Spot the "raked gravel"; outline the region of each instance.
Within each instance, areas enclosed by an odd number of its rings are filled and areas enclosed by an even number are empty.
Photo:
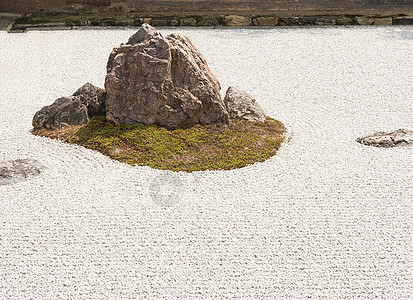
[[[134,29],[105,30],[33,31],[23,34],[0,33],[0,162],[18,159],[35,159],[45,167],[39,175],[27,181],[0,186],[0,299],[253,299],[413,299],[413,147],[382,149],[364,146],[354,141],[357,137],[379,131],[389,131],[401,128],[413,129],[413,27],[353,27],[349,28],[207,29],[166,29],[164,33],[174,32],[186,34],[201,51],[225,90],[232,84],[254,95],[267,114],[284,122],[292,139],[271,160],[237,170],[187,173],[174,173],[142,167],[132,167],[112,160],[94,151],[34,136],[30,132],[33,113],[61,96],[69,95],[88,81],[103,88],[107,58],[112,48],[128,39]]]

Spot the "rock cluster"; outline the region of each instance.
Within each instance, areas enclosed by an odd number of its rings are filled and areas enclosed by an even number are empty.
[[[380,147],[384,147],[389,148],[387,147],[405,146],[413,144],[413,131],[405,129],[400,129],[395,131],[389,132],[378,132],[371,135],[366,136],[358,138],[356,141],[365,145]]]
[[[37,112],[33,119],[33,127],[37,129],[41,128],[56,129],[66,125],[78,125],[87,124],[90,118],[97,115],[106,115],[107,120],[116,124],[129,124],[142,123],[147,125],[156,124],[171,129],[189,127],[198,124],[229,123],[230,118],[241,118],[249,120],[264,121],[265,116],[262,110],[252,97],[237,89],[229,87],[224,101],[221,97],[220,92],[221,87],[217,79],[210,70],[205,59],[187,37],[174,34],[165,37],[148,24],[143,24],[137,32],[129,38],[127,43],[114,48],[109,57],[105,82],[105,90],[95,87],[88,83],[78,90],[72,96],[59,98],[51,105],[43,108]]]
[[[97,115],[105,115],[105,104],[106,92],[102,89],[96,87],[89,83],[86,84],[80,88],[71,96],[58,98],[52,105],[46,106],[36,113],[32,122],[34,129],[46,128],[47,129],[57,129],[65,125],[80,125],[87,124],[90,118]]]

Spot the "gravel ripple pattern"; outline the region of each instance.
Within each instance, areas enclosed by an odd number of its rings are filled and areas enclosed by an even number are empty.
[[[39,175],[23,182],[0,186],[0,299],[261,299],[413,299],[413,162],[412,147],[382,149],[364,146],[354,141],[357,137],[374,132],[413,127],[413,27],[353,27],[348,28],[196,29],[174,28],[174,32],[187,34],[203,54],[225,90],[232,84],[253,95],[268,115],[282,121],[288,127],[291,138],[272,159],[245,168],[228,171],[177,173],[121,164],[91,150],[34,136],[30,133],[32,117],[36,111],[63,95],[70,95],[86,82],[103,87],[108,56],[113,47],[126,41],[133,29],[111,30],[34,31],[23,34],[0,33],[0,161],[31,158],[46,166]]]

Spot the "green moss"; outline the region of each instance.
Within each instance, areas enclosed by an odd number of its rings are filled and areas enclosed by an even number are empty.
[[[49,21],[48,19],[42,18],[20,17],[22,18],[18,18],[15,20],[16,24],[29,24],[33,25],[38,24],[48,23]]]
[[[139,124],[133,125],[115,125],[106,121],[104,116],[92,118],[86,126],[69,126],[56,130],[42,130],[34,131],[34,134],[58,139],[68,143],[77,144],[96,150],[114,159],[133,165],[144,165],[159,169],[167,169],[175,171],[189,171],[228,169],[240,168],[256,162],[261,162],[275,155],[284,139],[285,129],[282,123],[267,117],[264,123],[252,122],[241,120],[233,120],[229,125],[217,124],[204,126],[198,125],[185,129],[168,130],[160,126]]]

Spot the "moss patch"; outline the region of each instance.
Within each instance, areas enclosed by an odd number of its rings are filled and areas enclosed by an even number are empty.
[[[176,171],[189,171],[228,169],[240,168],[256,162],[261,162],[275,155],[284,140],[286,131],[284,125],[280,122],[267,117],[264,123],[234,120],[229,125],[219,124],[213,124],[204,126],[198,125],[185,129],[168,130],[160,126],[139,124],[131,125],[115,125],[106,121],[104,116],[92,118],[87,125],[79,126],[69,126],[56,130],[41,129],[33,132],[35,135],[58,139],[66,143],[77,144],[100,152],[116,160],[133,165],[144,165],[159,169],[166,169]]]

